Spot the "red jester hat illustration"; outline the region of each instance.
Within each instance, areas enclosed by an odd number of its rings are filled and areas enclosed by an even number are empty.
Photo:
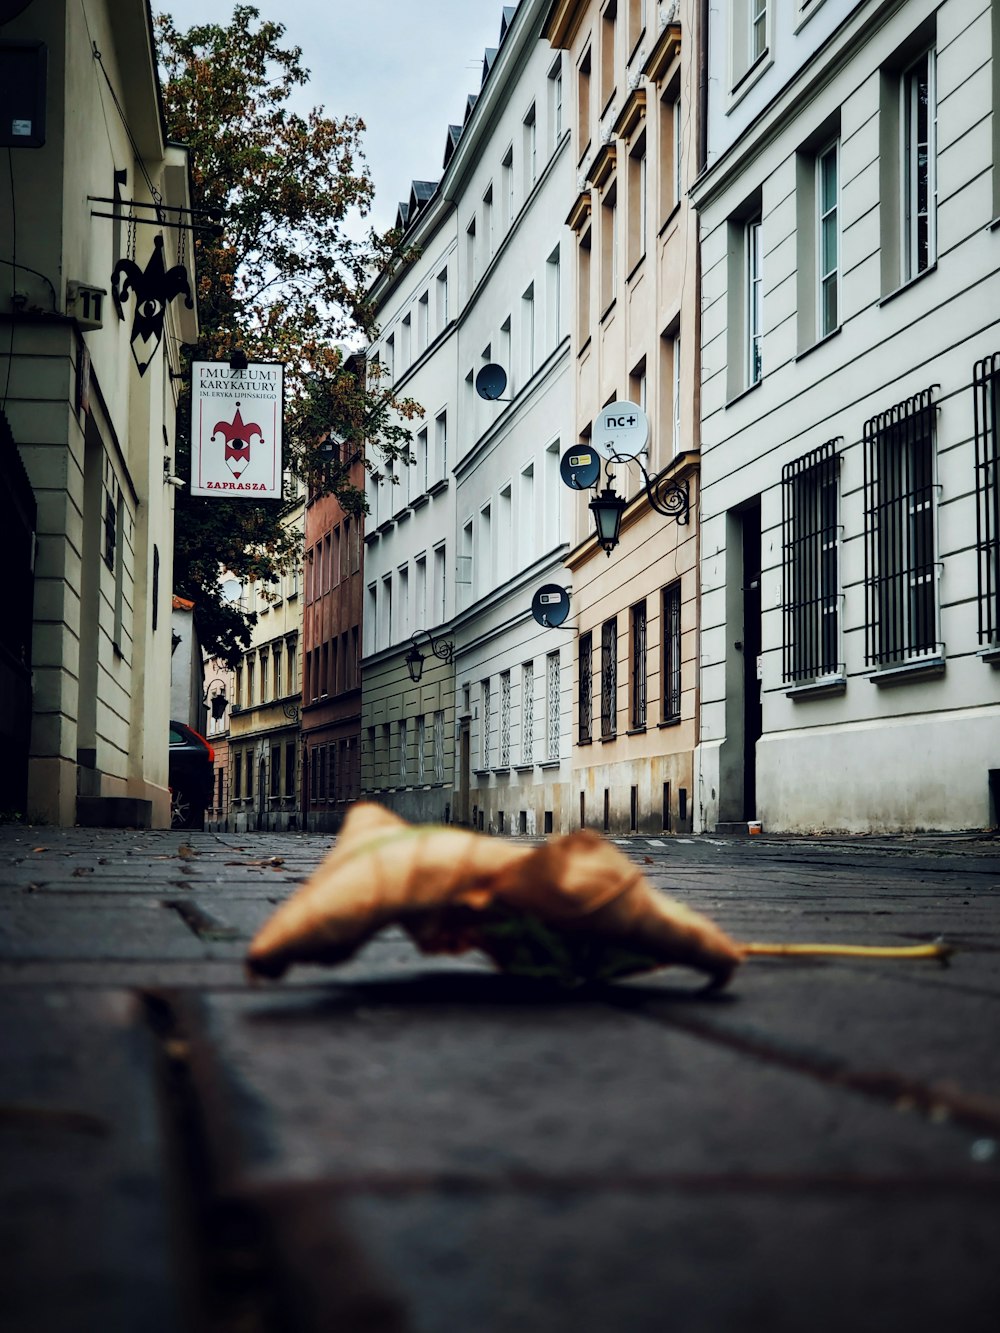
[[[225,439],[225,460],[234,477],[239,478],[249,463],[252,438],[256,435],[262,442],[264,437],[260,426],[255,423],[244,423],[240,410],[240,404],[237,402],[235,415],[232,422],[220,421],[213,427],[212,438],[221,433]]]

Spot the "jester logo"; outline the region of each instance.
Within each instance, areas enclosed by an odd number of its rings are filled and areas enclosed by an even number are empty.
[[[212,438],[221,433],[225,440],[225,460],[231,472],[238,479],[249,463],[251,443],[255,435],[263,441],[263,432],[257,423],[244,423],[241,415],[239,402],[237,403],[235,415],[232,422],[220,421],[213,427]]]
[[[131,292],[135,294],[136,304],[130,341],[133,355],[140,375],[144,374],[162,341],[164,320],[167,307],[176,296],[184,294],[187,308],[194,307],[186,268],[179,264],[166,271],[163,259],[164,240],[161,235],[154,238],[154,249],[144,271],[130,259],[120,259],[114,268],[111,278],[112,296],[120,319],[124,320],[124,306]]]

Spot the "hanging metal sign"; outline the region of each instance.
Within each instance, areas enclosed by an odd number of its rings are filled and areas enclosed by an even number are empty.
[[[633,459],[645,449],[649,435],[649,423],[645,412],[639,405],[626,401],[616,401],[604,407],[593,422],[591,444],[604,458]]]
[[[111,294],[120,319],[125,320],[124,306],[132,294],[136,302],[130,338],[131,349],[140,375],[144,374],[161,344],[167,306],[179,295],[184,295],[186,307],[193,308],[193,301],[187,271],[183,265],[176,265],[167,270],[163,260],[164,239],[156,235],[152,254],[143,271],[131,258],[121,258],[111,274]]]
[[[192,451],[191,494],[230,498],[281,499],[282,493],[283,364],[279,363],[250,363],[243,369],[233,369],[228,362],[194,362],[192,366]]]
[[[545,627],[555,627],[561,625],[567,618],[570,607],[570,593],[560,585],[546,584],[538,590],[532,600],[531,613],[536,622]]]

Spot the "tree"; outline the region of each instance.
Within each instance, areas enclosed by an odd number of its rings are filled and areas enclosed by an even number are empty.
[[[193,205],[222,217],[222,236],[203,230],[194,234],[201,341],[185,351],[186,359],[227,359],[238,347],[251,360],[282,361],[286,369],[286,463],[298,478],[321,490],[335,493],[347,512],[364,512],[366,498],[349,481],[350,460],[364,454],[366,468],[374,470],[373,447],[382,461],[410,460],[407,422],[422,412],[413,400],[396,398],[379,377],[379,368],[347,356],[345,346],[375,332],[365,292],[375,271],[400,259],[397,232],[356,238],[347,224],[353,215],[367,216],[374,191],[362,149],[363,122],[357,117],[329,118],[320,106],[301,117],[287,105],[293,90],[309,82],[300,47],[282,47],[283,24],[262,20],[255,5],[237,4],[230,24],[200,24],[181,32],[166,13],[155,17],[165,113],[170,137],[190,147]],[[297,554],[294,537],[283,524],[290,502],[203,498],[179,492],[175,516],[175,590],[195,602],[200,635],[208,652],[233,665],[249,642],[252,620],[221,600],[219,581],[222,570],[271,583]],[[177,458],[182,470],[190,461],[190,400],[184,397]],[[331,465],[320,449],[331,433],[348,443]]]

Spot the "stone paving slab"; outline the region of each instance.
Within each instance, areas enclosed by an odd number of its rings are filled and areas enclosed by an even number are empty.
[[[206,955],[206,946],[190,931],[176,912],[146,897],[120,897],[115,899],[65,903],[36,895],[29,899],[5,900],[0,905],[0,958],[24,960],[33,959],[118,959],[197,958]]]
[[[188,1325],[180,1313],[165,1194],[165,1163],[155,1091],[155,1051],[137,999],[123,991],[0,990],[0,1264],[0,1325],[6,1333],[97,1333],[180,1333]]]

